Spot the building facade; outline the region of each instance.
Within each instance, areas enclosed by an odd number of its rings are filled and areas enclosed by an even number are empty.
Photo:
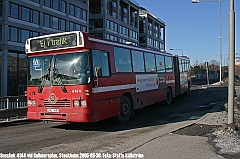
[[[145,47],[156,50],[165,50],[165,22],[164,22],[153,14],[144,8],[141,7],[140,9],[139,16],[140,17],[139,22],[139,45],[143,47]]]
[[[159,43],[159,47],[155,47],[155,49],[161,49],[165,48],[165,26],[164,22],[155,17],[149,12],[146,13],[145,22],[147,22],[150,17],[153,21],[152,26],[158,23],[157,34],[162,36],[153,37],[156,32],[156,27],[145,28],[151,24],[141,25],[140,24],[144,18],[140,13],[141,6],[133,0],[16,0],[0,0],[0,76],[1,78],[0,82],[1,88],[0,96],[22,95],[25,90],[27,82],[27,58],[24,49],[26,39],[32,37],[59,32],[78,30],[90,33],[95,36],[124,43],[129,42],[133,45],[141,46],[150,48],[152,48],[141,41],[141,36],[152,38]],[[154,29],[151,31],[146,31],[149,29]],[[146,32],[140,32],[145,29]]]

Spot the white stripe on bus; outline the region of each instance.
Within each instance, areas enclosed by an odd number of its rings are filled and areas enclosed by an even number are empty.
[[[120,90],[127,89],[136,88],[136,84],[129,84],[127,85],[110,86],[102,87],[93,88],[93,93],[107,92],[110,91]]]
[[[171,83],[175,83],[175,80],[167,80],[166,83],[167,84]]]

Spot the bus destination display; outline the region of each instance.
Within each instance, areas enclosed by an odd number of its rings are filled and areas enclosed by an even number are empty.
[[[55,49],[62,48],[72,47],[77,45],[77,34],[75,33],[71,33],[71,34],[48,37],[43,38],[35,39],[30,40],[30,48],[32,52],[36,51],[49,50]]]

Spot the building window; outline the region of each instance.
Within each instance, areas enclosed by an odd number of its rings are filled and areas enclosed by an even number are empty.
[[[66,13],[66,2],[62,0],[45,0],[44,2],[44,6],[57,10],[62,12]]]
[[[45,6],[50,7],[51,7],[51,1],[49,0],[45,0],[44,3]]]
[[[27,39],[31,37],[35,37],[39,35],[39,33],[37,32],[32,31],[18,28],[14,27],[9,27],[9,31],[8,40],[14,42],[25,43]]]
[[[52,6],[53,4],[52,8],[56,10],[60,10],[59,4],[59,0],[52,0]]]
[[[72,16],[82,19],[86,21],[87,19],[87,11],[79,7],[75,6],[71,4],[69,4],[69,14]]]
[[[39,24],[39,12],[35,11],[32,11],[32,22],[36,24]]]
[[[50,16],[46,14],[44,14],[43,18],[44,16],[44,26],[49,27],[50,27]]]
[[[19,40],[18,39],[19,33],[18,32],[18,28],[13,27],[9,27],[9,35],[8,39],[9,41],[18,42]]]
[[[59,29],[59,19],[55,17],[52,17],[52,23],[53,21],[52,25],[53,23],[52,27],[55,29]]]
[[[28,21],[30,21],[30,9],[23,7],[21,7],[21,20]]]
[[[10,4],[9,15],[10,17],[18,19],[19,17],[19,9],[18,5],[11,3]]]
[[[39,12],[35,10],[30,9],[25,7],[16,5],[17,4],[10,3],[9,13],[9,17],[15,18],[18,19],[29,22],[37,24],[39,24]]]
[[[27,80],[27,57],[25,54],[21,54],[12,52],[9,52],[8,55],[8,95],[16,96],[17,95],[23,95],[25,90],[25,87],[27,83],[26,78]]]
[[[21,33],[21,43],[25,43],[26,41],[29,37],[29,31],[27,30],[23,30],[22,28]]]
[[[62,19],[60,19],[60,30],[65,31],[66,31],[66,21]]]

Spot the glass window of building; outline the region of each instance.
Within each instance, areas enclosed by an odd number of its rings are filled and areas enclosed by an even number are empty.
[[[23,95],[25,90],[22,86],[26,86],[27,81],[26,83],[27,76],[26,72],[27,66],[27,58],[25,54],[21,54],[12,52],[9,52],[8,55],[8,95]],[[22,87],[22,89],[19,88]],[[21,89],[21,93],[20,91]]]
[[[44,26],[49,27],[50,27],[50,16],[46,14],[44,14]]]
[[[58,28],[59,20],[59,19],[55,17],[52,17],[52,20],[53,24],[52,22],[52,27],[55,29],[60,29]]]
[[[73,13],[75,13],[75,9],[74,5],[70,4],[69,5],[69,14],[72,16],[76,15]]]
[[[66,2],[64,1],[60,1],[60,11],[66,13]]]
[[[19,54],[18,63],[18,94],[16,95],[23,95],[26,90],[27,78],[27,73],[26,75],[27,69],[27,56],[24,54]]]
[[[17,57],[17,53],[8,53],[8,60],[7,58],[8,62],[8,93],[6,94],[11,95],[16,95],[17,93],[17,89],[18,87],[17,82],[16,78],[17,80],[17,60],[18,62]]]
[[[154,54],[148,53],[144,53],[145,62],[146,72],[156,72],[156,70],[155,59]]]
[[[18,38],[19,36],[18,32],[18,28],[13,27],[9,27],[9,35],[8,40],[11,41],[18,42]]]
[[[23,7],[21,7],[21,19],[25,21],[30,21],[30,9]]]
[[[51,7],[51,0],[45,0],[44,3],[45,6],[50,7]]]
[[[29,31],[27,30],[23,30],[22,28],[21,33],[21,37],[20,35],[21,39],[21,43],[25,43],[26,41],[29,37]]]
[[[82,30],[80,31],[87,32],[87,27],[86,26],[82,26],[81,29]],[[103,36],[99,36],[97,37],[101,37]],[[101,34],[101,33],[100,32],[100,34]]]
[[[78,24],[76,24],[75,29],[76,30],[78,31],[81,30],[81,26]]]
[[[73,31],[74,29],[74,23],[70,22],[69,23],[69,31]]]
[[[59,10],[60,6],[59,8],[59,0],[52,0],[53,7],[52,8],[56,10]]]
[[[75,14],[77,18],[80,18],[81,16],[81,12],[80,8],[76,7],[75,10]]]
[[[10,4],[9,15],[10,17],[18,19],[19,17],[19,9],[18,5],[11,3]]]
[[[60,30],[65,31],[66,31],[66,21],[62,19],[60,19]]]
[[[84,21],[85,20],[86,22],[87,18],[87,11],[83,9],[82,12],[82,16]]]
[[[34,11],[33,9],[32,14],[32,22],[36,24],[39,24],[39,12],[38,11]]]

